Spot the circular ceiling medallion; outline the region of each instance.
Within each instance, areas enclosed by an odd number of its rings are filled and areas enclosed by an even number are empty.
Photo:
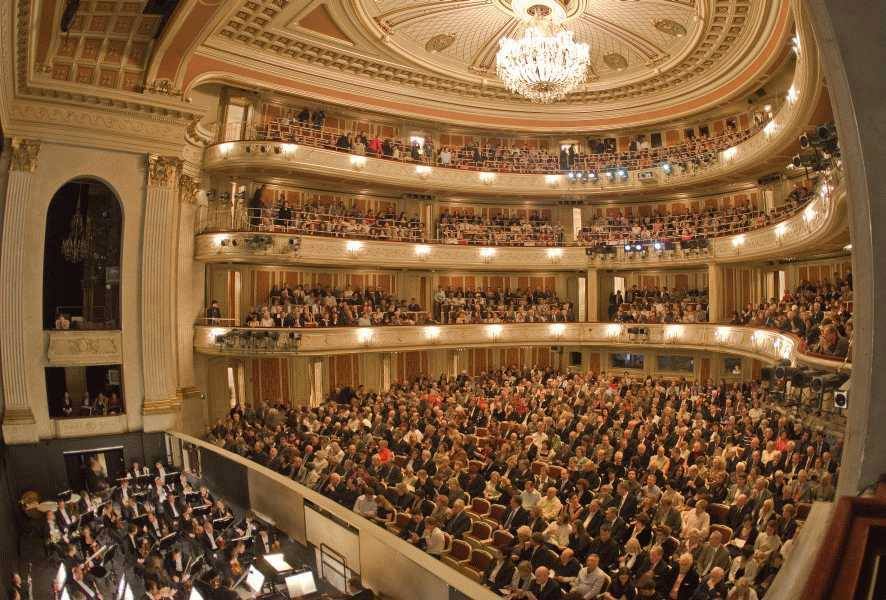
[[[628,61],[626,57],[617,53],[610,53],[603,56],[604,63],[612,70],[621,71],[628,67]]]
[[[449,33],[435,35],[428,40],[425,45],[425,49],[430,52],[442,52],[451,46],[456,39],[456,35]]]
[[[665,18],[666,19],[658,19],[653,21],[653,24],[656,29],[661,32],[674,37],[681,37],[686,35],[687,31],[684,26],[674,20]]]

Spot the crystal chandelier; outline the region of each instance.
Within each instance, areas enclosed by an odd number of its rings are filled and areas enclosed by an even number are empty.
[[[91,217],[84,217],[81,211],[81,199],[83,186],[81,186],[74,215],[71,220],[69,227],[69,233],[62,243],[62,255],[67,262],[74,263],[80,263],[92,254],[94,239],[94,234]]]
[[[497,74],[510,91],[539,103],[550,103],[558,100],[585,82],[589,60],[589,44],[574,41],[572,32],[564,28],[561,23],[565,13],[555,0],[515,0],[512,7],[524,20],[521,35],[516,38],[503,37],[499,42],[500,48],[496,56]]]

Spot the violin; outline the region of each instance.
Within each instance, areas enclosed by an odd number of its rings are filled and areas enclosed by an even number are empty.
[[[235,578],[239,578],[243,573],[243,569],[238,560],[236,556],[234,556],[229,563],[232,573]]]

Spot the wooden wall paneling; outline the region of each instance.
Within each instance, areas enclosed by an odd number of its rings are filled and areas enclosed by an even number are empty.
[[[699,375],[699,380],[702,382],[706,382],[711,376],[711,359],[708,357],[702,357],[700,362]]]
[[[676,273],[674,279],[675,283],[674,286],[678,291],[684,291],[689,289],[689,278],[688,274],[680,273]]]

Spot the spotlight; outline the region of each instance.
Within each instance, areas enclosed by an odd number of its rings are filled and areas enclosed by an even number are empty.
[[[653,246],[654,250],[659,251],[663,250],[663,246],[661,242],[654,242]]]
[[[569,180],[574,181],[576,177],[576,173],[572,171],[570,171],[567,176],[568,176]]]
[[[629,252],[633,249],[632,248],[631,244],[627,244],[624,246],[625,252]]]
[[[810,386],[814,393],[824,393],[838,388],[849,379],[849,375],[845,373],[839,372],[837,373],[825,374],[812,377]]]
[[[638,252],[643,250],[643,248],[640,244],[636,244],[634,247],[635,251],[639,251]]]
[[[625,179],[627,178],[627,171],[623,168],[619,168],[617,172],[617,174],[620,178]]]
[[[672,167],[670,163],[666,161],[661,163],[661,170],[666,174],[670,174],[672,171]]]
[[[598,175],[596,171],[591,171],[589,172],[588,173],[588,178],[593,181],[598,179]]]
[[[229,242],[227,241],[229,240],[225,239],[220,242],[220,245],[223,247],[227,246]]]
[[[801,388],[808,387],[811,381],[810,374],[807,367],[803,367],[794,370],[793,374],[791,376],[790,381],[793,387]]]
[[[839,409],[844,409],[848,408],[850,389],[850,381],[846,380],[834,393],[834,406]]]

